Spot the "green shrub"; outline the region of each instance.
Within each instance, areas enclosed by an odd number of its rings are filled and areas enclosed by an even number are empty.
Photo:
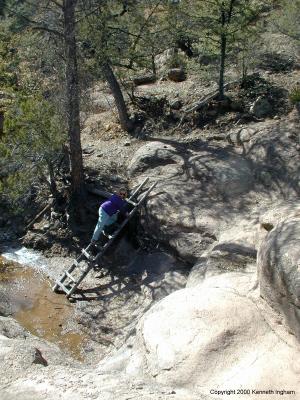
[[[299,86],[295,86],[291,91],[289,95],[290,100],[292,104],[296,104],[296,103],[300,102],[300,86],[298,85]]]
[[[25,200],[30,194],[33,187],[37,185],[40,181],[49,182],[50,170],[54,170],[61,157],[61,149],[66,140],[66,131],[63,120],[57,111],[55,105],[45,99],[40,95],[36,95],[28,98],[16,97],[7,109],[5,116],[4,127],[4,134],[0,144],[0,202],[4,202],[15,209],[25,202]]]

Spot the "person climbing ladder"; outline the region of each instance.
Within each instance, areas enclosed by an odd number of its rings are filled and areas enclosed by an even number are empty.
[[[120,224],[106,243],[102,246],[100,248],[96,245],[89,244],[86,248],[81,250],[81,254],[77,257],[63,274],[55,282],[53,289],[54,292],[60,291],[64,292],[69,300],[71,301],[73,295],[77,290],[78,287],[85,278],[89,272],[95,265],[99,265],[99,261],[111,246],[122,230],[128,223],[130,219],[134,216],[156,184],[156,180],[142,195],[142,190],[149,180],[147,177],[133,192],[128,199],[126,198],[127,192],[126,190],[120,190],[118,194],[112,195],[110,199],[101,205],[99,211],[99,219],[93,235],[93,239],[99,239],[102,229],[111,224],[117,220],[118,212],[127,214],[125,218]],[[90,250],[94,247],[97,252],[95,255],[90,254]]]
[[[121,213],[126,214],[127,203],[126,201],[127,193],[126,189],[123,188],[119,190],[118,194],[114,194],[106,201],[99,207],[99,217],[92,238],[91,243],[94,244],[98,241],[101,233],[105,227],[114,224],[117,220],[118,214]]]

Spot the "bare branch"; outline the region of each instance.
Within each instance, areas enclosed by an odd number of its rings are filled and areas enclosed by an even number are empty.
[[[58,31],[55,29],[49,28],[45,26],[40,25],[40,22],[34,20],[24,15],[17,12],[10,8],[7,8],[12,14],[23,19],[27,22],[35,26],[31,27],[32,30],[37,30],[46,31],[50,33],[54,34],[57,36],[63,37],[63,36],[62,32]]]
[[[49,0],[49,1],[57,6],[62,9],[63,9],[63,4],[62,4],[55,0]]]
[[[31,27],[31,30],[45,31],[46,32],[53,34],[62,38],[64,38],[64,37],[63,33],[53,29],[43,26],[35,26]]]

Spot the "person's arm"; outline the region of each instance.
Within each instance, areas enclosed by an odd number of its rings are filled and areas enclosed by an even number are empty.
[[[128,215],[130,211],[130,207],[129,203],[126,202],[126,200],[121,199],[122,203],[120,208],[119,210],[120,214],[124,216],[128,216]]]
[[[126,201],[116,194],[114,194],[111,198],[111,200],[113,203],[118,212],[123,215],[126,215],[128,211],[128,204]]]

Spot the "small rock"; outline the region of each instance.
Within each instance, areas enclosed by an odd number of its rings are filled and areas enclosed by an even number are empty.
[[[39,364],[44,366],[48,366],[48,362],[47,361],[43,356],[40,350],[36,348],[35,349],[34,358],[32,362],[34,364]]]
[[[186,75],[185,71],[181,68],[173,68],[168,71],[168,79],[175,82],[181,82],[186,80]]]
[[[120,177],[116,175],[112,175],[110,178],[110,181],[115,182],[120,182],[121,180],[121,178]]]
[[[270,231],[274,228],[274,225],[270,223],[264,222],[266,223],[262,223],[261,225],[262,227],[263,228],[269,232]]]
[[[94,348],[92,347],[87,347],[86,349],[85,347],[85,352],[94,352]]]
[[[232,100],[230,106],[231,110],[239,112],[242,112],[244,109],[244,105],[242,101],[236,100]]]
[[[179,110],[182,106],[182,101],[178,99],[173,101],[170,104],[170,108],[174,110]]]
[[[127,140],[124,144],[125,147],[132,145],[130,144],[132,143],[128,141]]]
[[[91,154],[95,151],[94,149],[90,147],[85,147],[87,148],[83,148],[83,154],[87,154],[87,155]]]

